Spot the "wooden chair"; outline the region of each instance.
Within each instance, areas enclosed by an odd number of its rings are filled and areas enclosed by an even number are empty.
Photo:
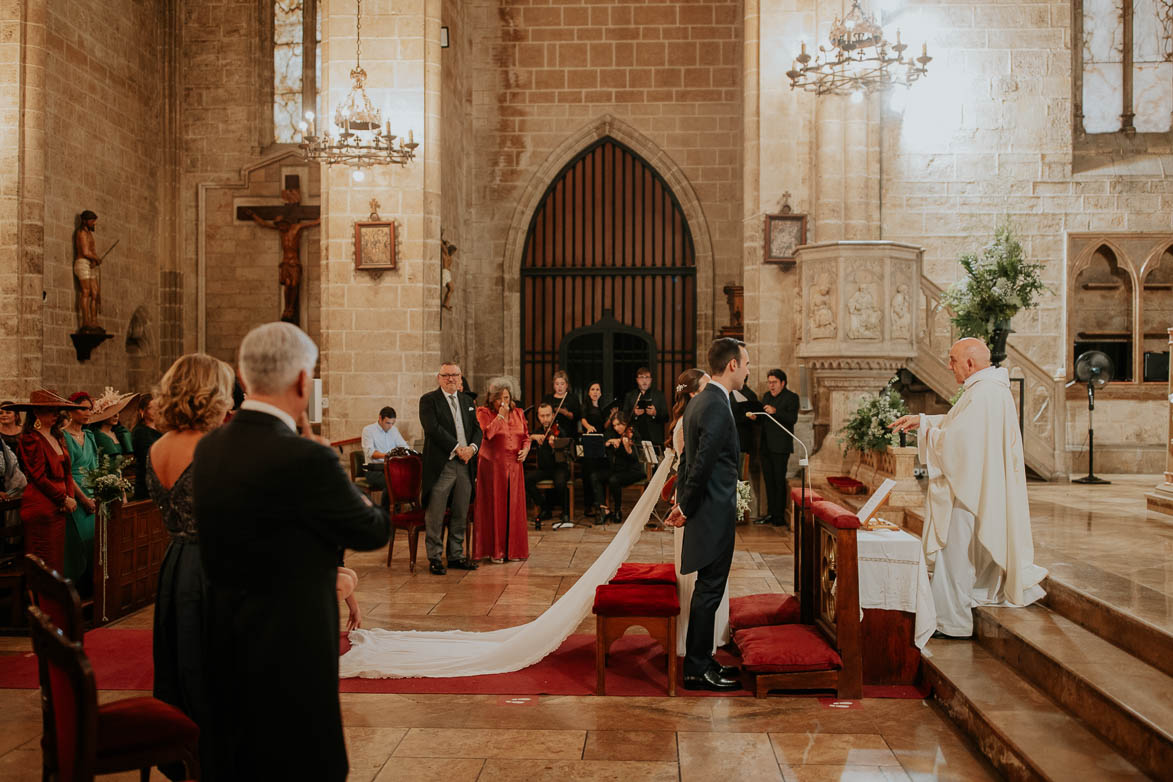
[[[25,581],[30,598],[30,603],[38,608],[57,627],[61,629],[67,639],[79,643],[83,642],[84,630],[81,599],[71,580],[65,578],[61,573],[50,567],[40,558],[32,554],[26,554],[23,560]]]
[[[753,678],[756,697],[765,697],[771,689],[805,690],[833,689],[839,698],[854,699],[862,696],[862,657],[856,534],[861,523],[855,514],[833,503],[821,501],[813,503],[813,513],[806,513],[801,550],[803,581],[811,591],[802,593],[800,611],[803,622],[742,630],[735,632],[734,641],[742,655],[743,669]]]
[[[574,524],[575,490],[575,463],[572,459],[569,463],[569,472],[566,485],[567,495],[567,506],[563,510],[567,522]],[[539,481],[535,484],[537,489],[544,491],[553,491],[555,488],[555,482],[551,479]],[[540,515],[535,520],[535,530],[541,530],[542,526]]]
[[[151,767],[163,764],[183,763],[192,779],[199,779],[199,727],[177,708],[151,697],[134,697],[98,705],[94,674],[80,643],[71,641],[34,605],[28,609],[34,649],[37,657],[42,696],[49,709],[48,728],[53,736],[55,779],[59,782],[89,782],[95,775],[117,773],[139,769],[141,780],[148,780]]]
[[[3,625],[7,628],[19,629],[25,625],[25,590],[23,584],[23,545],[24,529],[18,515],[20,500],[12,500],[0,503],[0,595],[0,599],[8,601],[8,619]]]
[[[371,488],[365,476],[365,458],[362,450],[350,451],[349,458],[349,464],[352,480],[361,491],[369,497],[371,496]]]
[[[396,530],[402,529],[408,533],[409,557],[409,571],[413,573],[417,559],[419,532],[425,525],[425,509],[422,502],[422,458],[416,455],[385,458],[384,465],[387,499],[392,528],[387,557],[387,567],[391,565]]]

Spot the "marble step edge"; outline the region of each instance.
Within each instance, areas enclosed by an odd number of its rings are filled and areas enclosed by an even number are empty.
[[[1173,677],[1173,633],[1126,612],[1102,599],[1049,575],[1041,584],[1047,595],[1040,601],[1053,611],[1110,642],[1137,658]]]
[[[1108,687],[1066,666],[1058,653],[1018,629],[1000,621],[995,612],[980,607],[975,610],[975,635],[980,645],[989,653],[1006,664],[1097,733],[1137,767],[1156,777],[1168,769],[1173,769],[1173,736],[1168,727],[1157,723],[1149,716],[1123,700]],[[1065,630],[1077,645],[1079,633],[1094,636],[1092,632],[1057,614],[1054,619],[1061,624],[1066,622]],[[1024,611],[1048,611],[1043,607],[1029,607]],[[1129,657],[1127,652],[1118,649],[1121,659]],[[1173,680],[1168,690],[1173,693]]]
[[[949,675],[949,660],[937,656],[923,659],[924,680],[931,686],[934,698],[946,714],[967,736],[1007,782],[1072,782],[1068,771],[1059,776],[1049,773],[1037,754],[1054,754],[1056,743],[1050,743],[1043,747],[1015,740],[1010,728],[1000,723],[998,710],[984,708],[980,702],[962,689]],[[988,655],[982,664],[1003,671],[1014,685],[1003,688],[1020,693],[1034,692],[1040,702],[1045,702],[1047,714],[1065,725],[1052,732],[1055,742],[1084,748],[1100,744],[1099,760],[1115,760],[1119,766],[1136,769],[1127,760],[1090,731],[1078,720],[1055,704],[1041,691],[1020,677],[1005,663]],[[1146,779],[1142,772],[1136,770],[1136,780]]]

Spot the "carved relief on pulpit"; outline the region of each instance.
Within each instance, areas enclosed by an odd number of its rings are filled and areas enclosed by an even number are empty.
[[[835,318],[835,289],[833,277],[828,272],[823,272],[816,279],[811,295],[811,339],[833,339],[838,331]]]
[[[899,283],[890,303],[891,321],[891,334],[894,339],[906,339],[911,337],[912,327],[912,304],[909,286],[904,283]]]
[[[882,315],[878,305],[880,287],[874,275],[866,271],[856,271],[852,278],[852,292],[848,300],[848,337],[854,340],[879,340],[883,338],[882,329]]]

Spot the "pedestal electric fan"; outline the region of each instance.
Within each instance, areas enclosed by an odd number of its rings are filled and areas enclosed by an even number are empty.
[[[1114,369],[1112,359],[1105,353],[1093,350],[1082,353],[1078,358],[1075,365],[1075,380],[1071,381],[1068,386],[1078,382],[1087,383],[1089,414],[1088,445],[1088,476],[1073,480],[1073,482],[1083,484],[1109,484],[1110,482],[1094,475],[1094,438],[1093,415],[1096,390],[1112,380]]]

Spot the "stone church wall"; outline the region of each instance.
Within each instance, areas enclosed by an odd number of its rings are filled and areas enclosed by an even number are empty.
[[[43,383],[66,394],[80,388],[99,393],[105,385],[141,391],[155,378],[157,359],[152,365],[150,342],[159,322],[160,186],[164,172],[163,142],[160,136],[163,107],[163,2],[148,0],[122,4],[117,14],[102,0],[52,0],[47,2],[45,84],[44,229]],[[78,363],[68,335],[77,328],[73,238],[77,214],[87,208],[99,214],[96,236],[97,251],[102,254],[116,239],[120,241],[101,268],[101,325],[115,336],[95,350],[90,362]],[[146,356],[129,357],[125,340],[133,314],[139,310],[146,325]],[[150,368],[131,372],[135,361]]]
[[[519,213],[519,202],[527,187],[547,185],[532,181],[539,168],[570,137],[609,114],[626,123],[656,146],[687,178],[698,197],[712,239],[711,288],[698,290],[698,310],[709,315],[699,325],[700,334],[709,334],[728,317],[720,287],[741,280],[742,3],[732,0],[705,0],[672,4],[642,0],[605,5],[557,0],[542,4],[477,0],[465,4],[473,30],[475,153],[472,236],[462,260],[476,270],[479,290],[490,304],[472,312],[477,386],[491,374],[519,371],[509,343],[520,314],[511,310],[518,298],[517,258],[504,258],[510,230],[525,232],[530,215]],[[548,389],[522,389],[533,397]]]
[[[0,398],[22,398],[40,382],[41,333],[39,328],[41,267],[38,241],[36,255],[25,256],[22,240],[22,160],[20,152],[21,126],[31,113],[21,111],[22,83],[22,9],[18,3],[0,4]],[[43,26],[36,39],[27,43],[29,51],[43,58]],[[21,328],[25,322],[37,324],[35,329]],[[40,121],[39,105],[33,115]],[[41,199],[38,192],[37,206]]]

